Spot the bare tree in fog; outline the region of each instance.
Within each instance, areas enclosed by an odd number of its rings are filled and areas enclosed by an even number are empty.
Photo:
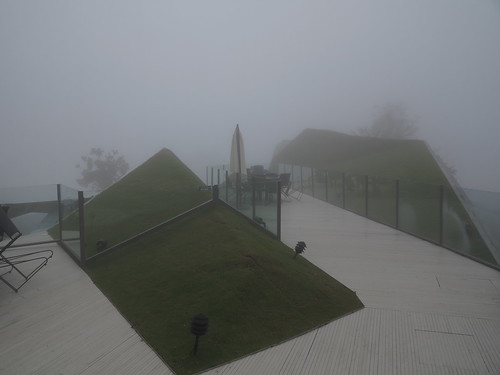
[[[129,165],[125,160],[123,156],[119,155],[117,149],[106,153],[100,148],[92,148],[88,156],[82,156],[81,158],[84,163],[83,167],[78,164],[76,168],[82,168],[82,177],[76,180],[82,187],[89,187],[95,190],[102,191],[120,179],[129,169]]]
[[[355,132],[357,135],[391,139],[404,139],[413,137],[416,133],[418,129],[416,119],[408,114],[408,112],[402,104],[394,103],[388,103],[379,110],[370,126],[360,128]]]

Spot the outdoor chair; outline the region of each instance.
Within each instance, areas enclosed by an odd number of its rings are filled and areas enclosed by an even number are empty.
[[[281,187],[281,193],[282,197],[288,200],[291,200],[290,197],[289,193],[291,188],[290,174],[288,173],[284,173],[279,176]]]
[[[0,242],[6,237],[5,243],[0,243],[0,279],[7,285],[17,293],[20,288],[25,284],[39,271],[47,264],[49,259],[53,256],[53,250],[43,250],[26,253],[17,253],[14,255],[7,255],[9,247],[22,235],[15,225],[7,215],[5,208],[1,206],[0,211]],[[4,277],[8,274],[12,275],[8,280]],[[25,270],[25,265],[29,265],[29,271]]]
[[[298,191],[293,190],[292,188],[292,184],[290,176],[290,173],[284,173],[280,175],[281,189],[281,193],[284,198],[288,200],[292,200],[290,199],[293,198],[297,200],[300,200],[302,193]]]
[[[303,194],[302,191],[296,190],[292,190],[294,189],[290,188],[288,195],[296,200],[300,200]]]

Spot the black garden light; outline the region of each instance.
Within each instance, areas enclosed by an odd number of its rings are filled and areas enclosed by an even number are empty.
[[[200,336],[205,335],[208,329],[209,320],[207,316],[201,313],[196,315],[191,318],[191,328],[190,328],[192,335],[193,333],[196,337],[195,345],[193,351],[194,355],[198,354],[197,353],[198,344],[199,338]]]
[[[299,241],[295,247],[295,254],[294,258],[298,255],[303,253],[305,250],[306,246],[305,242],[301,241]]]

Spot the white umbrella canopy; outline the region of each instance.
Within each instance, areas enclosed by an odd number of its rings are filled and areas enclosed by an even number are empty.
[[[233,135],[231,150],[230,165],[229,171],[231,175],[239,174],[241,178],[246,178],[247,173],[245,161],[245,156],[243,139],[238,125],[237,125]]]

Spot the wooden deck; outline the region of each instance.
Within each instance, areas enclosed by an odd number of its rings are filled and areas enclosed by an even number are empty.
[[[61,248],[51,245],[33,247],[29,250],[50,248],[54,250],[54,256],[44,268],[16,293],[0,281],[0,374],[16,375],[41,374],[45,375],[65,374],[69,375],[110,374],[173,374],[152,350],[137,334],[87,276]]]
[[[454,253],[303,195],[301,201],[283,202],[283,241],[293,248],[299,240],[307,242],[306,257],[357,293],[366,308],[295,339],[206,372],[205,375],[280,374],[500,374],[500,273]],[[51,246],[56,252],[53,260],[16,294],[0,282],[0,374],[173,374],[170,370],[141,339],[83,272],[61,249]]]
[[[256,374],[377,374],[381,375],[432,374],[500,374],[500,273],[457,254],[304,195],[300,201],[284,202],[282,208],[282,239],[292,248],[299,241],[306,241],[307,247],[304,256],[356,292],[365,305],[365,309],[331,323],[296,339],[204,373],[205,375]]]

